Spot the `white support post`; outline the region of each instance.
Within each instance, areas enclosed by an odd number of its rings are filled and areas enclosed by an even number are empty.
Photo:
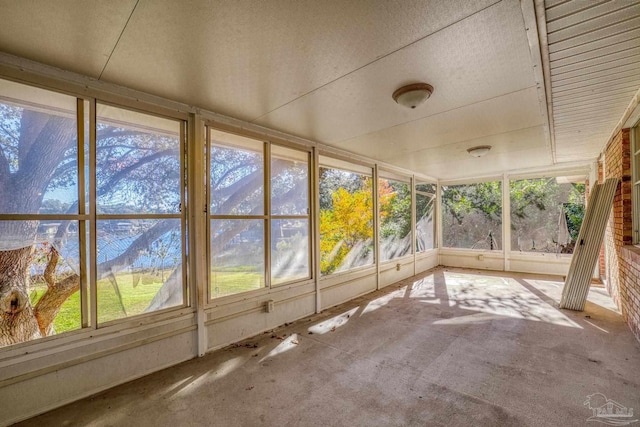
[[[510,262],[509,258],[511,241],[510,217],[510,202],[509,179],[507,174],[504,174],[502,181],[502,248],[504,265],[503,267],[504,271],[510,271]]]
[[[208,336],[206,326],[206,314],[205,309],[208,297],[207,256],[207,233],[201,232],[207,229],[207,199],[205,193],[205,154],[206,138],[203,120],[199,115],[195,114],[190,116],[187,141],[188,147],[188,179],[191,197],[188,203],[189,235],[189,267],[191,274],[189,284],[192,296],[191,301],[197,307],[197,334],[198,356],[203,357],[208,348]]]

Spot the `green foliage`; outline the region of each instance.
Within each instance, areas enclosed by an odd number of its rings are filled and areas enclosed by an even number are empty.
[[[466,185],[459,185],[443,187],[442,198],[443,222],[443,244],[450,247],[478,249],[499,249],[502,237],[502,193],[500,180]]]
[[[371,182],[371,178],[366,176],[339,170],[322,168],[320,184],[320,268],[323,275],[330,274],[344,267],[348,257],[352,257],[352,265],[362,265],[368,262],[372,251],[373,225],[373,204]]]

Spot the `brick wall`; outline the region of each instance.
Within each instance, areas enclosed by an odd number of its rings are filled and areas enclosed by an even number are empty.
[[[640,341],[640,249],[630,246],[632,241],[631,167],[630,134],[629,129],[623,129],[608,143],[605,153],[604,178],[617,177],[620,181],[615,196],[605,235],[604,244],[605,248],[604,253],[607,265],[606,278],[606,286],[610,294],[620,309],[624,318],[636,336]]]

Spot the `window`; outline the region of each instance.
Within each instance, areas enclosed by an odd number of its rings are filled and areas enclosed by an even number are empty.
[[[500,250],[502,238],[502,202],[501,181],[461,185],[442,186],[442,221],[443,247],[492,250]]]
[[[632,193],[633,207],[632,211],[633,219],[633,243],[637,245],[640,244],[640,165],[640,122],[631,131],[632,168],[632,174],[633,189]]]
[[[436,184],[430,183],[419,183],[415,185],[416,208],[416,252],[420,253],[435,247],[435,230],[434,213],[436,190]]]
[[[310,278],[309,209],[309,153],[282,147],[271,145],[271,179],[270,183],[271,191],[271,284],[275,285],[302,279]]]
[[[584,177],[557,177],[553,178],[523,179],[510,181],[511,239],[511,250],[515,251],[572,254],[584,214],[585,190]]]
[[[215,298],[268,287],[310,277],[309,152],[282,147],[208,128],[209,153],[209,215],[210,297]],[[265,181],[268,172],[270,179]]]
[[[97,273],[98,323],[184,304],[183,279],[183,237],[181,215],[182,196],[181,149],[181,122],[153,116],[102,104],[97,104],[96,188],[97,238],[96,244],[98,264]]]
[[[411,188],[410,183],[395,179],[379,178],[378,183],[379,219],[380,223],[380,261],[386,261],[401,257],[411,253],[412,247],[411,219],[412,215],[411,194]]]
[[[180,209],[183,192],[181,167],[182,125],[180,121],[155,117],[104,105],[97,105],[96,144],[90,148],[90,102],[69,96],[0,79],[0,266],[0,302],[3,312],[0,322],[0,347],[86,327],[98,327],[105,322],[185,304],[185,290],[182,272],[184,236]]]
[[[319,175],[320,223],[320,266],[321,274],[326,275],[374,264],[373,229],[373,191],[371,169],[346,164],[341,166],[359,170],[359,172],[354,172],[329,166],[321,166]],[[326,165],[336,164],[340,165],[338,160],[321,158],[321,164]]]

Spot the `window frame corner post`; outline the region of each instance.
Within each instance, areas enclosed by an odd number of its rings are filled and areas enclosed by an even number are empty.
[[[311,201],[312,205],[311,210],[313,214],[311,218],[313,226],[312,235],[313,249],[311,259],[313,263],[313,275],[315,286],[316,303],[315,308],[316,313],[320,313],[322,309],[322,298],[320,286],[320,264],[321,260],[320,245],[320,211],[319,188],[320,177],[319,174],[319,151],[317,147],[313,147],[311,155],[312,159],[312,171],[310,183],[311,193]]]
[[[376,290],[381,290],[381,280],[380,276],[381,272],[380,263],[380,239],[379,232],[380,224],[379,217],[380,213],[379,200],[379,167],[376,162],[373,169],[373,183],[372,187],[373,195],[373,207],[374,213],[373,217],[374,223],[374,252],[376,271]]]
[[[204,356],[208,348],[208,335],[205,310],[208,300],[208,276],[207,272],[208,260],[208,233],[198,233],[198,230],[208,230],[207,217],[207,200],[205,192],[206,165],[209,154],[207,150],[203,152],[208,143],[205,130],[205,124],[201,116],[197,114],[190,114],[187,126],[186,142],[187,146],[187,188],[189,192],[187,201],[186,218],[188,218],[188,251],[189,255],[187,262],[191,274],[188,278],[188,285],[191,292],[190,303],[196,306],[197,336],[197,357]]]
[[[505,172],[502,179],[502,235],[503,269],[505,271],[510,271],[510,261],[509,257],[510,253],[511,237],[510,221],[511,217],[510,208],[510,184],[509,177]]]

